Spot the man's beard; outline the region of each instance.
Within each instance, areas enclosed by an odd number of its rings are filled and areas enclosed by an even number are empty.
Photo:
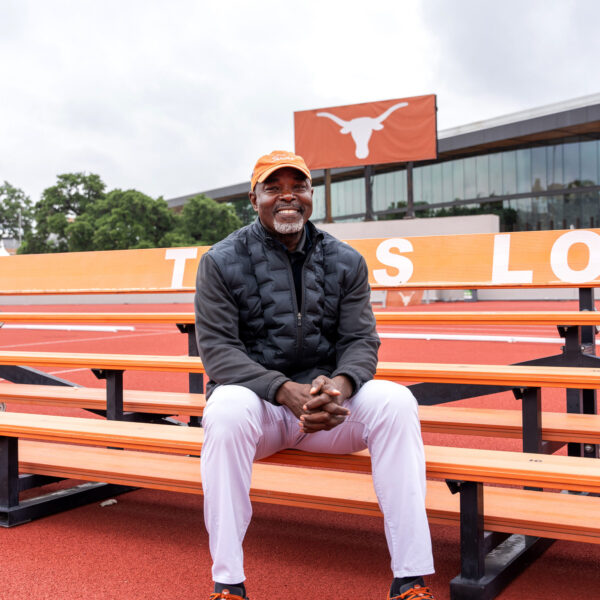
[[[281,222],[276,219],[274,219],[273,225],[276,232],[282,235],[286,235],[298,233],[302,230],[304,225],[304,221],[301,214],[298,214],[298,219],[293,222]]]

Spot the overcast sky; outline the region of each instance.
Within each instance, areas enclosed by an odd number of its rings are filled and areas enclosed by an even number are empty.
[[[135,188],[151,196],[168,198],[246,181],[257,157],[274,149],[293,149],[293,111],[437,93],[438,130],[600,92],[599,40],[600,2],[595,0],[371,0],[364,2],[324,0],[281,1],[173,0],[0,0],[0,179],[22,189],[35,201],[60,173],[83,171],[99,174],[109,188]]]

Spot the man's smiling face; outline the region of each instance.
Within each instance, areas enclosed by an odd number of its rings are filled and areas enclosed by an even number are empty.
[[[312,214],[312,206],[313,190],[310,180],[299,170],[288,167],[284,167],[275,171],[263,183],[257,183],[254,192],[250,192],[249,196],[253,207],[257,213],[263,226],[290,249],[294,249],[301,236],[304,225]]]

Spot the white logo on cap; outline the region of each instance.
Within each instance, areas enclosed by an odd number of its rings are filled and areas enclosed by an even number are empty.
[[[279,161],[281,160],[290,159],[294,159],[294,155],[292,153],[286,152],[279,152],[281,153],[272,154],[270,157],[270,161],[274,163]]]

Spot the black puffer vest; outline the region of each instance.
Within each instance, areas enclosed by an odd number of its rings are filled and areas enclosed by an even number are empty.
[[[239,308],[239,335],[250,358],[267,368],[278,371],[297,381],[308,382],[321,373],[332,373],[336,363],[335,349],[340,299],[344,292],[340,284],[345,280],[344,273],[356,271],[361,256],[348,246],[308,222],[312,243],[303,265],[301,307],[297,306],[294,282],[290,262],[285,250],[262,226],[258,221],[239,230],[211,248],[210,252]]]

